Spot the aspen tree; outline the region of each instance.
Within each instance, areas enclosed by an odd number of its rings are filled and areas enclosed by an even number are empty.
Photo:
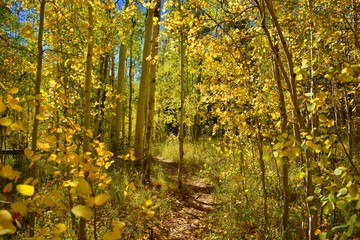
[[[89,134],[90,130],[90,123],[91,117],[90,113],[91,105],[90,98],[91,100],[91,94],[92,72],[92,61],[93,55],[94,39],[94,18],[93,14],[94,10],[93,2],[89,0],[88,5],[88,22],[89,26],[88,31],[87,42],[88,46],[87,51],[85,79],[85,95],[84,118],[83,151],[83,155],[90,151],[90,138]],[[86,240],[86,221],[84,218],[80,218],[79,233],[78,238],[81,240]],[[87,173],[85,173],[85,178],[87,178]]]
[[[44,24],[45,12],[45,8],[46,0],[42,0],[40,4],[40,18],[38,35],[37,44],[37,52],[38,50],[37,59],[36,79],[35,86],[35,98],[36,102],[34,118],[33,124],[31,148],[33,152],[36,152],[37,148],[38,131],[39,125],[39,119],[36,117],[39,113],[41,101],[41,93],[40,88],[42,77],[43,50],[43,46],[42,44],[43,40]],[[29,227],[30,229],[29,234],[30,238],[34,236],[35,224],[35,217],[34,213],[30,215],[30,220]],[[37,165],[35,161],[30,168],[30,176],[37,179]]]
[[[155,108],[154,110],[155,104],[156,76],[156,58],[158,54],[158,38],[160,27],[160,12],[161,0],[157,0],[157,3],[154,12],[154,19],[157,19],[157,23],[154,25],[153,29],[152,44],[151,55],[150,76],[150,80],[148,100],[148,108],[146,125],[145,154],[143,164],[143,183],[150,183],[150,164],[152,160],[152,153],[151,149],[152,145],[151,144],[153,132],[153,127]]]
[[[184,151],[183,147],[184,143],[184,115],[185,111],[184,106],[184,74],[185,76],[184,67],[185,53],[184,40],[183,27],[181,27],[180,30],[180,92],[180,110],[179,131],[179,153],[178,174],[178,189],[182,190],[183,186],[182,177],[183,165],[183,161]],[[181,16],[181,0],[179,0],[178,5],[179,3],[179,8],[180,14]],[[182,21],[182,16],[181,19]]]
[[[144,138],[145,116],[146,102],[149,85],[150,78],[150,74],[149,70],[150,62],[148,58],[150,56],[153,21],[154,9],[150,7],[148,8],[145,26],[145,32],[143,53],[142,60],[142,69],[140,85],[136,119],[135,138],[135,156],[137,159],[137,161],[142,161],[143,155]]]
[[[288,227],[289,215],[289,199],[290,201],[289,192],[289,158],[284,156],[284,161],[282,165],[282,173],[283,197],[283,208],[282,223],[283,239],[288,239],[289,237]],[[274,80],[276,81],[276,85],[278,90],[279,98],[279,106],[281,122],[281,134],[285,134],[288,122],[284,95],[283,90],[279,69],[277,62],[273,59],[273,72]]]
[[[114,120],[115,129],[114,127],[115,134],[113,135],[112,144],[113,152],[117,154],[118,152],[118,142],[119,140],[122,145],[124,141],[124,131],[122,131],[124,127],[124,116],[123,118],[124,112],[123,113],[124,105],[124,101],[123,97],[124,93],[125,66],[126,64],[127,44],[123,41],[120,46],[119,58],[117,83],[116,92],[116,104]],[[128,0],[126,0],[125,7],[126,9],[128,6]]]

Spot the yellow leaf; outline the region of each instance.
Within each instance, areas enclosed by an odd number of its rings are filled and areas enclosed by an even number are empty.
[[[90,195],[92,192],[90,184],[85,180],[83,179],[78,183],[77,187],[77,191],[81,194]]]
[[[93,132],[91,130],[87,129],[86,132],[86,136],[90,138],[93,138]]]
[[[121,235],[120,237],[121,232],[118,230],[112,230],[114,231],[109,231],[104,234],[103,237],[104,240],[114,240],[121,239]]]
[[[22,112],[23,110],[23,108],[22,107],[18,105],[14,105],[12,109],[16,110],[18,112]]]
[[[94,201],[95,205],[100,206],[104,204],[110,197],[109,195],[105,194],[100,194],[96,196],[95,195],[95,199]]]
[[[9,91],[10,94],[17,94],[19,90],[19,88],[13,87],[15,88],[11,88]]]
[[[13,185],[11,181],[10,183],[9,183],[3,188],[3,192],[6,193],[11,191],[13,187]]]
[[[144,205],[147,207],[151,206],[153,203],[154,202],[150,199],[149,199],[145,201]]]
[[[131,182],[129,185],[129,186],[134,192],[136,189],[136,187],[134,183],[135,182]]]
[[[316,229],[315,232],[316,237],[317,236],[321,234],[321,230],[320,229]]]
[[[133,155],[131,155],[130,158],[131,161],[135,161],[136,159],[137,158]]]
[[[89,207],[81,205],[77,205],[71,209],[71,211],[75,216],[80,217],[86,219],[90,219],[93,215],[93,213]]]
[[[27,147],[24,151],[24,153],[27,158],[31,158],[34,154],[34,151],[33,151],[28,148]]]
[[[298,81],[303,79],[303,78],[302,74],[297,74],[295,78],[295,80],[299,80]]]
[[[155,212],[151,210],[150,211],[146,211],[148,212],[146,213],[149,218],[153,218],[155,214]]]
[[[21,111],[23,110],[21,106],[18,105],[19,100],[18,102],[18,100],[14,98],[10,98],[10,101],[8,101],[8,106],[9,104],[10,108],[19,112],[23,112]]]
[[[17,131],[22,129],[22,126],[18,123],[14,123],[10,125],[11,130],[13,131]]]
[[[12,223],[12,216],[10,212],[6,210],[0,210],[0,236],[6,234],[11,234],[15,232],[16,230],[15,226]]]
[[[57,156],[55,154],[51,154],[48,159],[48,161],[52,161],[56,160]]]
[[[32,177],[31,177],[27,179],[23,182],[23,184],[28,185],[35,179]]]
[[[0,100],[0,113],[4,111],[5,109],[6,111],[6,105],[3,103],[1,99]]]
[[[38,94],[35,96],[35,100],[39,102],[43,101],[43,99],[42,94]]]
[[[2,167],[0,171],[0,176],[5,177],[3,178],[7,178],[11,180],[17,179],[20,175],[20,172],[16,171],[13,170],[12,166],[8,165],[6,165]]]
[[[11,204],[11,208],[13,211],[14,212],[20,213],[22,217],[23,216],[27,216],[26,215],[28,211],[28,210],[25,204],[21,202],[16,202]]]
[[[113,228],[118,228],[122,230],[122,228],[123,230],[126,224],[123,222],[117,220],[113,220],[111,225],[112,225]]]
[[[37,114],[36,117],[36,119],[40,120],[38,121],[43,121],[44,120],[44,116],[41,114]]]
[[[53,233],[57,235],[65,231],[66,231],[67,228],[65,224],[61,223],[58,224],[57,223],[53,229],[52,228]]]
[[[44,151],[49,151],[50,149],[50,144],[47,142],[42,140],[38,140],[37,143],[37,147]]]
[[[32,196],[34,194],[35,190],[34,186],[22,184],[18,184],[16,187],[17,191],[21,194],[27,196]]]
[[[0,118],[0,125],[7,126],[11,125],[12,122],[11,119],[4,117],[2,118]]]

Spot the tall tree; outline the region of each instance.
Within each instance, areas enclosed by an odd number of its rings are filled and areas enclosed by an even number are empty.
[[[182,177],[183,166],[184,150],[184,123],[185,107],[184,103],[185,99],[185,57],[184,34],[184,30],[182,26],[180,28],[180,109],[179,130],[179,153],[178,174],[178,189],[182,190],[183,186]],[[179,0],[178,3],[179,4],[180,20],[183,21],[182,17],[181,0]]]
[[[90,151],[90,144],[91,130],[90,126],[91,120],[91,113],[90,115],[91,107],[91,99],[92,71],[93,59],[94,37],[94,9],[93,2],[88,2],[88,25],[89,23],[87,41],[88,46],[87,47],[87,51],[86,64],[84,93],[85,97],[84,102],[85,103],[84,108],[84,117],[83,150],[84,155]],[[86,240],[86,219],[81,217],[80,219],[79,232],[78,238],[81,240]],[[84,173],[86,180],[88,173]]]
[[[116,100],[115,117],[114,115],[115,121],[115,129],[114,127],[115,134],[113,134],[112,144],[112,148],[114,153],[118,153],[118,149],[119,143],[122,144],[124,143],[124,131],[122,131],[124,128],[124,102],[124,90],[125,70],[127,50],[127,45],[123,39],[120,45],[118,68],[118,78],[116,90]],[[125,9],[128,7],[129,1],[127,0],[125,2]]]
[[[32,133],[32,137],[31,148],[33,152],[36,152],[37,148],[39,121],[38,115],[40,112],[41,98],[42,100],[40,88],[42,77],[43,52],[43,36],[44,30],[45,8],[46,0],[42,0],[40,4],[40,16],[38,36],[37,43],[37,66],[36,71],[35,94],[35,99],[36,103],[34,117]],[[30,229],[29,236],[32,237],[34,236],[35,226],[35,214],[33,213],[30,217]],[[37,165],[34,161],[33,164],[30,168],[30,174],[33,178],[37,178]]]
[[[154,18],[156,22],[154,25],[153,30],[152,43],[151,54],[150,77],[150,81],[148,97],[148,108],[146,124],[145,152],[143,164],[143,183],[150,183],[150,166],[152,159],[152,140],[155,110],[155,102],[156,80],[156,72],[158,49],[158,41],[160,26],[160,12],[161,0],[157,0],[156,5],[154,11]]]
[[[153,20],[154,10],[150,4],[148,10],[147,8],[147,13],[145,25],[145,31],[143,52],[142,61],[142,70],[140,83],[139,90],[139,98],[137,108],[136,122],[135,135],[135,156],[137,159],[137,161],[142,161],[143,156],[144,138],[145,117],[145,113],[147,98],[148,91],[150,79],[150,59],[149,59],[151,51],[151,43],[153,24]]]

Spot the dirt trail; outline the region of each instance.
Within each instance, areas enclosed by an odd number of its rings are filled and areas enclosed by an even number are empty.
[[[174,206],[167,214],[166,218],[162,222],[161,226],[157,226],[154,230],[154,238],[157,239],[182,240],[190,240],[203,239],[204,229],[206,227],[205,222],[209,212],[211,212],[216,206],[216,205],[211,196],[211,192],[214,188],[210,183],[191,174],[186,173],[184,174],[183,183],[184,190],[182,193],[178,192],[173,193],[170,198]],[[169,182],[177,183],[177,163],[171,160],[158,157],[155,163],[160,165],[164,171],[166,177]]]

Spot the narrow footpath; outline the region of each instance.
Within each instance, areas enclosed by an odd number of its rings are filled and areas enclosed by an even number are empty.
[[[166,219],[163,219],[161,226],[157,226],[153,229],[154,233],[154,239],[183,240],[188,240],[205,239],[206,229],[206,221],[209,216],[209,213],[214,210],[216,204],[213,200],[211,194],[214,188],[211,183],[210,183],[205,180],[188,173],[185,173],[183,179],[183,192],[173,192],[170,197],[173,207],[167,214]],[[157,157],[154,164],[158,164],[163,170],[166,177],[167,181],[177,185],[177,162],[159,157]]]

